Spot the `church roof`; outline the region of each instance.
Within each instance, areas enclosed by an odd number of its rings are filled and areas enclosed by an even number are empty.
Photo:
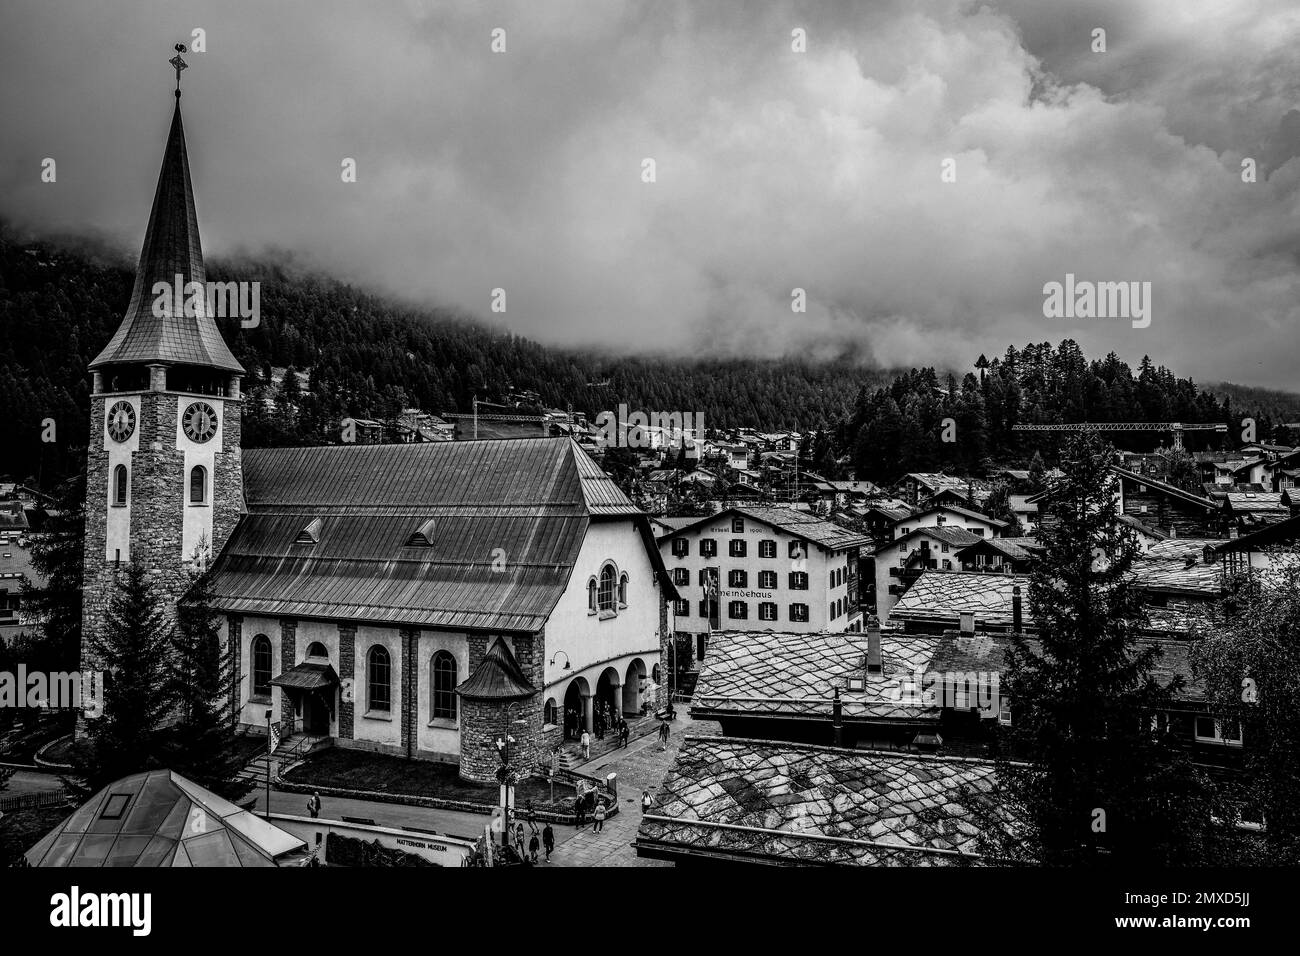
[[[523,699],[535,695],[538,691],[528,680],[514,656],[501,638],[497,638],[471,676],[457,687],[457,693],[466,698],[498,700]]]
[[[179,867],[202,866],[249,867],[279,865],[286,856],[305,849],[304,842],[170,770],[156,770],[128,776],[102,789],[25,854],[31,867]]]
[[[212,588],[215,605],[229,612],[339,619],[418,626],[534,632],[543,626],[565,589],[590,522],[616,518],[633,520],[667,597],[675,596],[645,516],[570,438],[564,437],[384,445],[356,445],[244,450],[243,463],[247,510],[214,566]],[[297,541],[309,523],[317,533]]]
[[[164,282],[171,286],[179,274],[182,284],[206,281],[180,108],[177,100],[130,301],[121,325],[102,351],[90,362],[90,369],[118,363],[163,363],[201,365],[242,374],[244,370],[226,345],[212,316],[174,314],[174,305],[161,316],[154,315],[154,283]]]

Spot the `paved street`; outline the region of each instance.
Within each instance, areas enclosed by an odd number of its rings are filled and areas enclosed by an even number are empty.
[[[613,751],[579,767],[580,772],[602,779],[610,773],[617,773],[620,812],[607,821],[602,832],[594,832],[589,824],[580,830],[568,825],[555,825],[557,844],[549,866],[668,866],[664,862],[638,859],[631,845],[641,821],[641,796],[643,789],[656,789],[671,763],[685,733],[708,735],[720,732],[717,723],[692,721],[683,706],[673,724],[668,749],[663,751],[654,733],[631,742],[628,748]],[[322,796],[322,817],[337,819],[345,816],[373,820],[376,824],[394,827],[410,827],[476,839],[490,819],[487,815],[327,796]],[[10,780],[9,793],[56,788],[61,785],[55,775],[19,769]],[[307,795],[271,789],[271,812],[305,815]],[[256,799],[256,812],[265,812],[265,787],[259,786],[249,796]]]

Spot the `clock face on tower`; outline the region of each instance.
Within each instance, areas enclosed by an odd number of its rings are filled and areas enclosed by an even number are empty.
[[[110,436],[113,440],[119,443],[126,441],[133,433],[135,429],[135,412],[130,402],[120,401],[112,406],[108,413],[107,420],[107,429]]]
[[[210,405],[202,402],[196,402],[188,406],[184,413],[183,422],[184,434],[193,441],[200,443],[208,442],[215,434],[217,429],[217,418],[216,413]]]

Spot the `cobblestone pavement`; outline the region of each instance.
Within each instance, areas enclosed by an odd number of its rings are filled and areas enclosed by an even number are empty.
[[[563,826],[557,828],[557,845],[549,865],[574,866],[671,866],[666,862],[638,858],[632,844],[641,821],[641,796],[644,789],[650,789],[653,794],[671,766],[684,735],[719,735],[721,729],[716,722],[691,720],[684,705],[678,708],[678,718],[670,724],[671,732],[668,748],[661,751],[657,735],[653,734],[631,742],[628,748],[616,750],[578,767],[579,772],[604,779],[609,773],[617,773],[620,812],[605,823],[603,831],[594,833],[589,823],[582,831]]]

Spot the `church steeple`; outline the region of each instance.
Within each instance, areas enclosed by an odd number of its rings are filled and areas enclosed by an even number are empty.
[[[118,331],[89,366],[92,371],[106,366],[153,364],[198,366],[240,374],[244,371],[227,346],[205,306],[198,315],[185,315],[171,299],[155,315],[155,283],[175,284],[179,274],[182,292],[190,281],[205,284],[206,279],[181,114],[179,80],[184,63],[179,54],[171,62],[176,69],[177,81],[175,108],[130,302]]]

